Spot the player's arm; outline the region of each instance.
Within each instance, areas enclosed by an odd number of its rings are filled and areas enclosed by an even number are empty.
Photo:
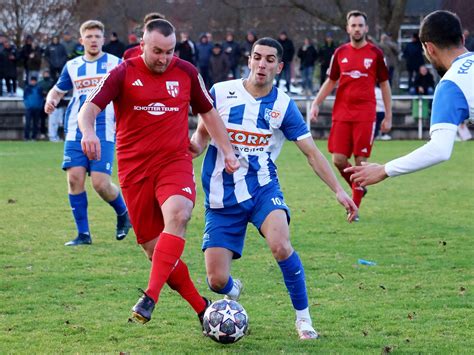
[[[456,125],[449,125],[453,127],[445,127],[434,130],[428,143],[412,152],[404,156],[389,162],[383,165],[373,163],[360,166],[355,166],[345,169],[346,172],[352,172],[351,180],[363,186],[371,185],[379,182],[387,178],[411,173],[421,170],[440,163],[449,160],[454,145],[457,129]]]
[[[311,106],[310,117],[313,122],[316,122],[318,118],[320,105],[322,104],[322,103],[326,98],[334,89],[336,85],[337,81],[331,80],[333,79],[328,78],[321,87],[318,93]]]
[[[240,164],[233,151],[233,148],[229,140],[227,130],[216,109],[212,108],[211,110],[205,113],[201,113],[201,118],[205,125],[208,132],[224,155],[225,167],[226,172],[230,174],[238,170]]]
[[[50,114],[54,111],[61,100],[64,96],[65,96],[66,92],[60,92],[54,87],[52,88],[51,88],[47,95],[45,102],[44,109],[45,113]]]
[[[381,131],[385,133],[389,132],[391,130],[392,126],[392,110],[391,89],[389,81],[390,80],[386,80],[380,83],[380,87],[381,91],[385,109],[385,117],[381,123]]]
[[[91,102],[86,102],[82,107],[79,112],[78,117],[78,124],[83,136],[81,140],[81,146],[84,153],[85,153],[89,160],[101,160],[101,148],[100,141],[96,134],[95,129],[95,120],[97,116],[102,110],[95,104]]]
[[[348,221],[351,222],[357,214],[357,207],[341,186],[336,177],[327,160],[316,146],[312,137],[307,137],[294,142],[307,158],[309,164],[313,170],[326,184],[336,195],[338,201],[346,210],[348,214]]]
[[[210,136],[202,120],[203,119],[199,119],[197,127],[190,140],[190,144],[189,148],[193,158],[195,158],[202,154],[207,146]]]

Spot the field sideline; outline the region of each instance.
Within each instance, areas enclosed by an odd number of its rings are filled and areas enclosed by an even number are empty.
[[[326,186],[315,176],[294,144],[287,143],[277,162],[283,191],[292,212],[291,232],[293,245],[300,255],[305,266],[313,321],[322,338],[311,342],[299,342],[294,327],[294,314],[278,268],[265,244],[253,227],[249,229],[243,258],[233,264],[233,276],[243,280],[245,287],[241,302],[249,314],[251,334],[237,344],[223,346],[201,336],[197,318],[189,306],[166,286],[151,322],[144,326],[127,322],[131,308],[139,296],[137,287],[146,288],[150,264],[135,242],[134,233],[119,243],[114,237],[115,219],[112,208],[101,201],[88,183],[89,216],[94,245],[88,247],[67,248],[62,245],[76,235],[68,203],[65,173],[61,171],[62,144],[43,142],[0,142],[0,353],[163,353],[202,354],[235,352],[250,353],[416,353],[468,353],[474,348],[474,221],[472,214],[474,203],[474,142],[456,143],[451,161],[419,173],[390,180],[369,189],[361,210],[361,222],[350,225],[345,222],[345,213]],[[203,256],[199,249],[204,221],[199,161],[195,165],[198,184],[198,201],[188,229],[184,258],[200,291],[216,300],[206,286]],[[420,141],[377,141],[372,160],[382,162],[405,153],[421,145]],[[356,264],[359,258],[374,260],[378,266],[363,266]],[[326,141],[317,141],[318,147],[326,153]]]

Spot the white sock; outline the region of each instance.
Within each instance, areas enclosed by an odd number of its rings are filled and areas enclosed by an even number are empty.
[[[296,320],[303,320],[303,319],[307,321],[311,324],[312,324],[311,317],[309,311],[309,307],[306,308],[302,310],[295,310],[296,312]]]

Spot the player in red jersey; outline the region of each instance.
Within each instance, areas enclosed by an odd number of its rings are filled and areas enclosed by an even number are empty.
[[[123,60],[129,59],[132,58],[139,56],[142,54],[142,50],[140,45],[136,45],[126,50],[123,55]],[[152,12],[145,15],[143,22],[144,28],[146,24],[146,23],[153,20],[160,19],[165,19],[165,16],[160,13],[156,12]]]
[[[191,279],[186,265],[181,259],[185,241],[184,237],[186,225],[190,218],[195,199],[195,186],[191,155],[189,150],[188,125],[188,113],[190,104],[195,114],[199,113],[211,135],[224,152],[226,172],[232,173],[240,167],[230,144],[225,127],[216,110],[195,67],[173,55],[176,42],[175,29],[167,20],[159,19],[147,23],[141,46],[144,54],[124,62],[109,73],[89,96],[79,114],[79,125],[83,133],[82,148],[90,159],[100,159],[100,145],[94,130],[95,116],[112,100],[116,111],[117,132],[117,154],[119,179],[137,239],[152,263],[148,287],[132,310],[134,319],[143,323],[149,321],[163,285],[167,283],[189,302],[202,321],[203,314],[208,305],[208,300],[200,296]]]
[[[319,112],[319,107],[324,100],[332,91],[339,81],[332,116],[332,125],[328,141],[328,148],[332,156],[333,162],[344,178],[352,188],[352,197],[358,208],[367,190],[350,181],[350,173],[344,173],[344,169],[351,166],[348,159],[354,154],[355,165],[360,165],[370,156],[374,135],[376,112],[376,103],[374,87],[378,81],[382,91],[382,95],[385,108],[385,118],[381,124],[381,132],[388,132],[391,128],[392,117],[391,102],[391,91],[388,79],[389,77],[382,51],[367,41],[366,36],[368,29],[366,13],[358,11],[350,11],[347,15],[347,32],[350,37],[350,42],[337,48],[331,61],[328,78],[322,86],[311,107],[311,119],[316,122]]]

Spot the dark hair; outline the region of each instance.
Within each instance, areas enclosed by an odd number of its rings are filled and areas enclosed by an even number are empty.
[[[280,63],[282,61],[283,49],[282,45],[276,40],[272,38],[268,37],[264,37],[259,39],[254,42],[251,49],[251,53],[253,53],[256,46],[259,45],[267,46],[275,48],[277,51],[277,58]]]
[[[163,35],[163,36],[167,37],[174,33],[175,33],[175,29],[173,25],[169,22],[167,20],[162,19],[158,19],[154,20],[148,21],[145,27],[145,32],[148,32],[157,31]]]
[[[165,16],[162,14],[158,12],[153,12],[146,14],[144,17],[143,22],[145,25],[150,21],[158,19],[165,19]]]
[[[443,10],[439,10],[431,13],[423,19],[420,28],[419,35],[421,42],[431,42],[441,48],[460,47],[463,43],[463,39],[462,26],[460,20],[457,15],[451,12]]]
[[[367,22],[367,14],[364,12],[357,10],[352,10],[347,13],[346,17],[347,23],[351,17],[360,17],[360,16],[364,18],[366,24]]]

